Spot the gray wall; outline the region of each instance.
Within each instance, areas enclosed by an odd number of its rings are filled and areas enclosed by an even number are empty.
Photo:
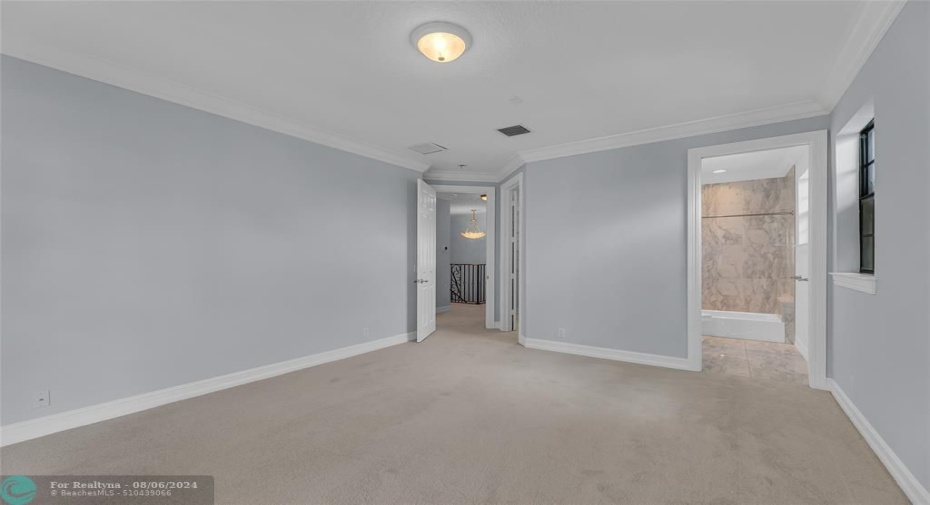
[[[566,342],[682,358],[687,355],[686,306],[686,217],[687,149],[829,128],[829,116],[818,117],[537,162],[528,163],[524,174],[526,221],[525,325],[527,338],[557,340],[557,328],[566,328]]]
[[[439,199],[437,201],[437,261],[436,265],[437,271],[436,279],[437,287],[436,304],[438,308],[443,308],[450,307],[450,297],[451,274],[450,265],[451,261],[450,210],[450,201]]]
[[[2,60],[2,321],[2,421],[3,425],[364,342],[363,327],[370,327],[369,341],[414,330],[415,181],[419,174],[403,169],[4,56]],[[28,407],[32,391],[51,389],[51,407],[36,411]]]
[[[452,214],[451,219],[451,263],[486,263],[487,259],[487,238],[483,237],[479,239],[466,239],[459,234],[470,226],[472,218],[470,214]],[[487,231],[486,221],[487,216],[486,213],[476,213],[479,230]]]
[[[930,187],[930,35],[930,3],[909,1],[831,115],[832,132],[839,132],[864,104],[874,101],[876,156],[876,262],[877,294],[871,295],[833,286],[830,316],[832,333],[829,354],[831,375],[926,489],[930,487],[930,320],[927,313],[930,306],[930,238],[928,194]],[[858,212],[854,202],[843,201],[842,192],[835,206],[840,209],[834,238],[837,270],[852,271],[858,266]]]

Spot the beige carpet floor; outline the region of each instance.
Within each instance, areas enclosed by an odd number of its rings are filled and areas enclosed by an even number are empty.
[[[422,344],[406,344],[3,448],[2,473],[47,474],[208,474],[216,477],[217,503],[265,504],[450,503],[801,504],[907,504],[906,498],[829,394],[789,382],[718,374],[685,372],[526,349],[517,345],[515,334],[483,330],[482,308],[456,305],[452,312],[440,315],[440,330]]]

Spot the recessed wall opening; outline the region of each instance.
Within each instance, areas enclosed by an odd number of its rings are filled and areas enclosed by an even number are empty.
[[[701,324],[703,349],[702,358],[704,370],[710,373],[769,379],[804,384],[808,384],[807,355],[809,220],[809,146],[790,147],[704,158],[701,167],[701,237],[702,259]]]
[[[436,266],[436,296],[437,328],[460,325],[472,325],[489,329],[498,327],[495,311],[498,298],[496,294],[496,215],[497,209],[495,188],[491,186],[471,186],[433,185],[437,198],[436,240],[435,244]]]
[[[826,226],[826,132],[806,133],[689,150],[688,297],[688,359],[693,370],[825,387]]]
[[[473,319],[483,324],[486,309],[488,288],[493,289],[487,282],[488,254],[487,217],[487,194],[448,192],[439,192],[437,209],[437,313],[449,312],[453,317],[437,319],[439,327],[446,321],[460,322]]]

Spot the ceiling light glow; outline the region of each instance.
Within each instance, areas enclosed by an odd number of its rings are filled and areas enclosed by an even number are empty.
[[[461,232],[460,235],[467,239],[475,240],[481,238],[485,237],[486,233],[480,230],[477,222],[476,215],[476,209],[472,209],[472,218],[470,224],[467,229]]]
[[[724,169],[717,169],[719,170],[715,170],[711,173],[716,174],[720,174],[725,173],[728,171]]]
[[[411,35],[411,42],[424,56],[433,61],[441,63],[448,63],[460,57],[472,43],[471,35],[462,27],[448,22],[432,22],[418,27]]]

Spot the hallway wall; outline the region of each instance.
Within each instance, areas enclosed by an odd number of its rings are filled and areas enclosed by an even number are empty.
[[[483,264],[487,262],[487,237],[483,237],[478,239],[467,239],[459,234],[470,226],[472,217],[471,213],[465,214],[460,213],[451,215],[451,263],[476,263]],[[487,230],[486,221],[487,215],[484,211],[476,214],[479,229],[483,231]]]
[[[436,220],[437,224],[437,234],[436,247],[437,251],[436,274],[437,291],[436,298],[436,305],[438,309],[446,309],[450,308],[451,262],[451,228],[450,201],[439,198],[437,202]]]

